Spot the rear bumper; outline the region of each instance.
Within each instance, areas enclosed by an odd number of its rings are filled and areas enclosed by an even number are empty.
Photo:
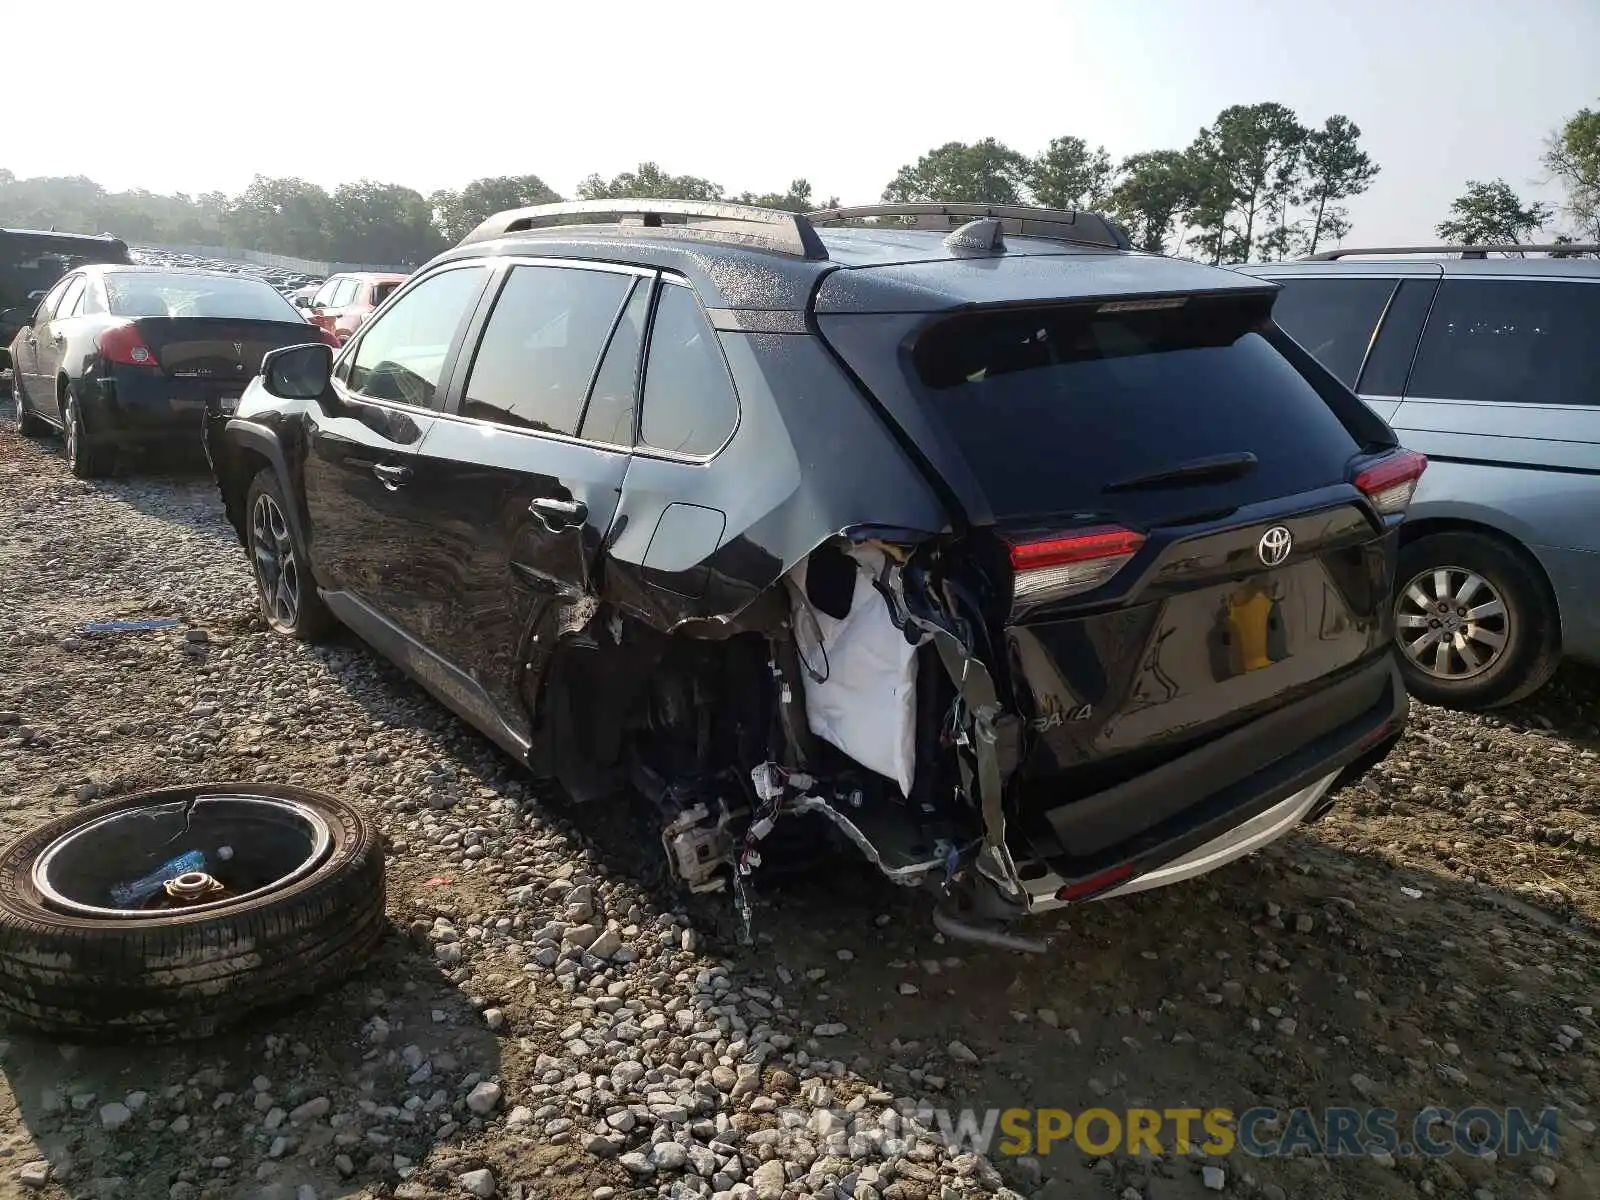
[[[116,368],[113,373],[84,387],[87,433],[91,443],[133,447],[148,447],[201,454],[201,427],[209,404],[222,395],[239,396],[249,380],[223,386],[209,380],[167,376],[134,368]]]
[[[1036,857],[1016,862],[1028,912],[1043,911],[1078,901],[1140,891],[1194,877],[1270,843],[1304,820],[1320,814],[1335,792],[1384,758],[1403,734],[1409,704],[1395,655],[1389,651],[1328,688],[1214,740],[1124,786],[1074,801],[1043,814],[1056,839],[1035,837]],[[1306,731],[1321,730],[1306,741]]]

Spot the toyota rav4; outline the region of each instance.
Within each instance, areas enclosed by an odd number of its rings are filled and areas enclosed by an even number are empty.
[[[1134,251],[1117,225],[1092,213],[964,205],[883,205],[802,215],[724,204],[634,200],[544,206],[498,214],[414,275],[340,353],[314,344],[270,353],[236,410],[209,416],[206,440],[228,513],[253,564],[264,620],[284,635],[315,637],[336,617],[572,801],[612,802],[630,786],[654,803],[667,862],[688,889],[745,891],[754,872],[807,826],[837,833],[893,880],[937,893],[936,921],[949,934],[1025,946],[1002,922],[1036,911],[1174,882],[1215,868],[1318,816],[1400,738],[1408,706],[1392,646],[1396,532],[1424,465],[1348,389],[1273,325],[1273,283]]]

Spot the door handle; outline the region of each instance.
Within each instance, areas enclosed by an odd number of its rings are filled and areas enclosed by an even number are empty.
[[[553,533],[584,525],[588,518],[587,505],[580,501],[539,497],[530,501],[529,512],[541,522],[547,530]]]
[[[373,474],[388,488],[392,490],[404,485],[410,481],[413,473],[411,468],[404,466],[378,463],[372,467]]]

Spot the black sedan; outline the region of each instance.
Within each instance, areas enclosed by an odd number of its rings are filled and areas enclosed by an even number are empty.
[[[13,382],[22,432],[34,435],[55,427],[63,432],[70,469],[82,479],[104,474],[119,451],[165,450],[198,456],[200,423],[208,408],[230,409],[258,369],[263,355],[274,348],[323,341],[327,336],[304,320],[297,309],[265,282],[224,273],[124,266],[86,266],[60,279],[12,342]]]

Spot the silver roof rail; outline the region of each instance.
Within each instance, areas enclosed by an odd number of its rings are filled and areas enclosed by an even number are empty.
[[[1331,261],[1354,256],[1392,256],[1414,254],[1458,254],[1464,259],[1484,259],[1490,253],[1600,254],[1600,244],[1572,243],[1534,244],[1525,245],[1511,243],[1505,244],[1416,246],[1411,247],[1345,248],[1321,252],[1308,256],[1300,261]]]
[[[809,220],[802,214],[741,204],[663,199],[609,199],[547,204],[506,211],[490,216],[459,242],[459,246],[496,239],[512,234],[558,226],[570,227],[597,224],[680,232],[688,230],[697,236],[824,261],[828,258],[827,251]],[[591,221],[576,220],[583,217],[596,218]]]
[[[1083,210],[1060,210],[1029,206],[956,203],[891,203],[820,210],[805,214],[813,225],[820,226],[870,218],[897,217],[917,218],[913,227],[953,230],[975,219],[993,218],[999,220],[1004,233],[1126,250],[1131,249],[1131,241],[1119,225],[1099,213]]]

